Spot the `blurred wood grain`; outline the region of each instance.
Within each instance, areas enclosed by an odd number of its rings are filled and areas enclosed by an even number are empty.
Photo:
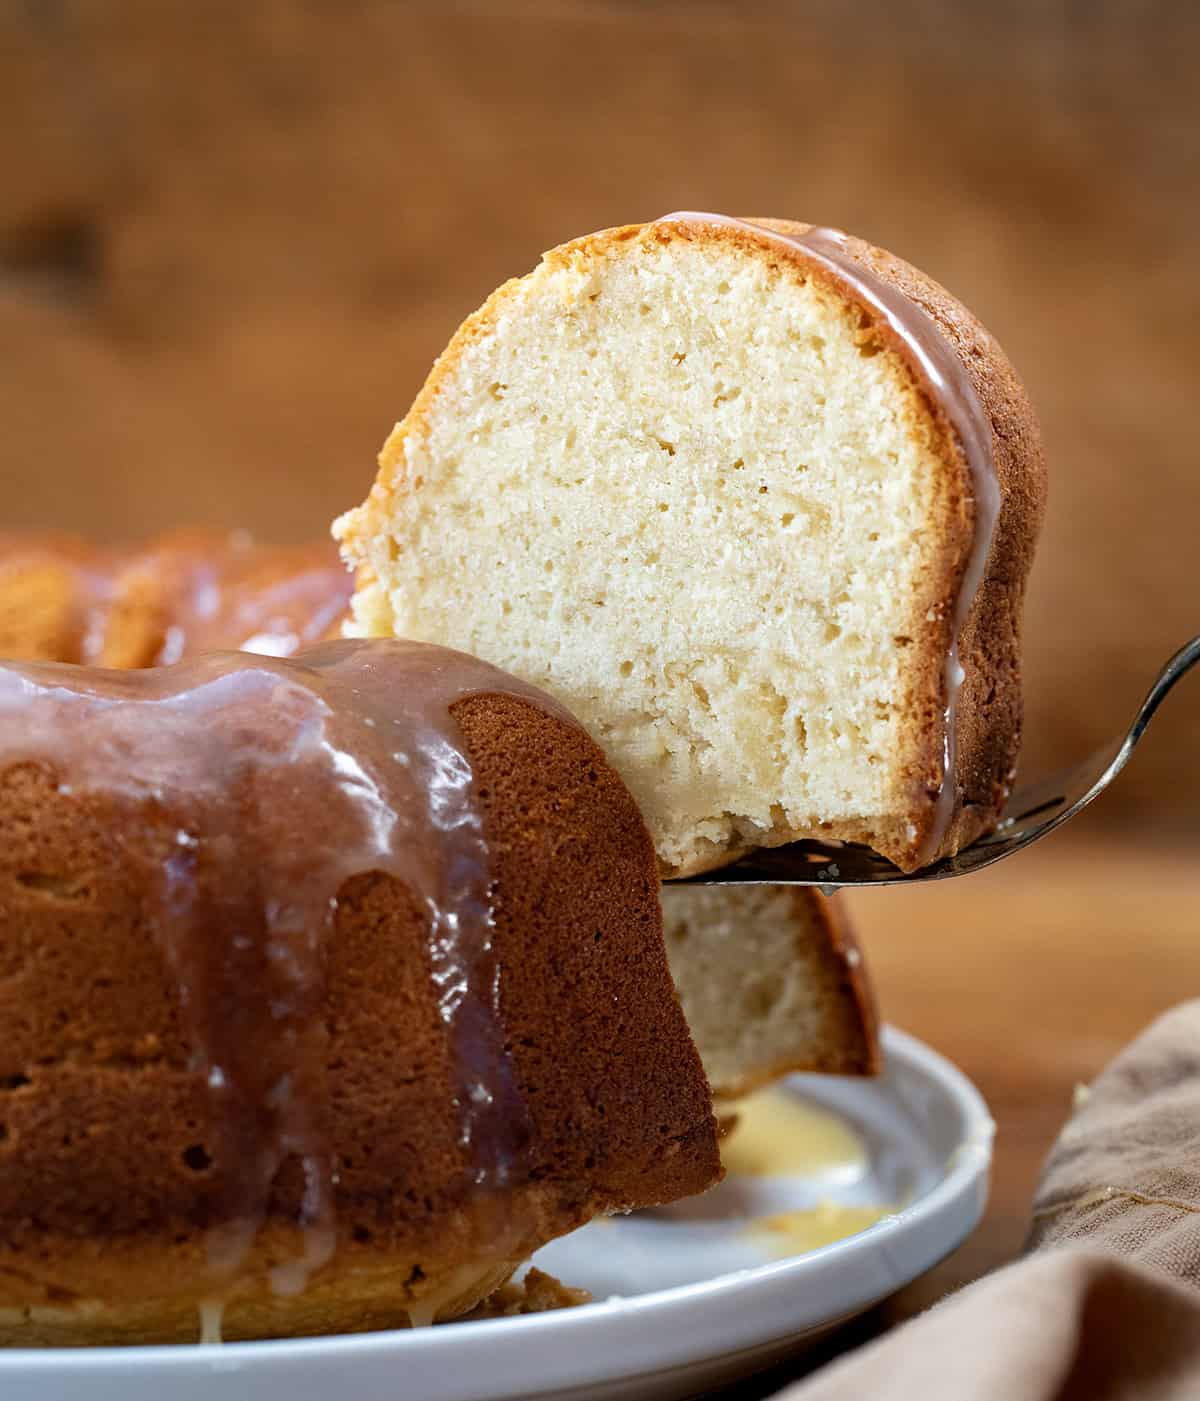
[[[1044,421],[1052,476],[1050,511],[1029,605],[1027,768],[1079,758],[1123,724],[1156,666],[1200,624],[1194,535],[1200,504],[1195,425],[1196,227],[1198,211],[1200,7],[1168,3],[837,3],[833,0],[626,0],[508,0],[504,3],[154,3],[150,0],[16,0],[0,9],[0,422],[0,509],[5,527],[59,526],[120,538],[182,523],[247,525],[268,538],[309,538],[367,489],[376,449],[458,321],[501,279],[532,266],[542,248],[587,229],[689,207],[791,215],[852,228],[924,266],[978,310],[1022,369]],[[1102,810],[1112,822],[1200,831],[1200,734],[1193,697],[1179,696]]]

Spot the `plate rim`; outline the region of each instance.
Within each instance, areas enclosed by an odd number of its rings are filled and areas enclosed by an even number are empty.
[[[887,1024],[881,1034],[885,1067],[892,1058],[939,1086],[963,1118],[960,1140],[938,1182],[914,1201],[854,1235],[801,1254],[634,1296],[617,1296],[568,1309],[521,1316],[471,1321],[443,1329],[393,1330],[217,1344],[167,1344],[56,1348],[16,1348],[0,1350],[0,1381],[32,1378],[40,1373],[109,1375],[152,1369],[165,1384],[198,1372],[208,1375],[319,1362],[347,1365],[385,1358],[399,1367],[418,1360],[435,1367],[481,1354],[497,1372],[498,1348],[510,1355],[551,1336],[559,1350],[571,1351],[573,1342],[603,1321],[638,1336],[647,1317],[668,1328],[681,1309],[718,1311],[725,1302],[746,1318],[757,1318],[762,1327],[742,1329],[740,1347],[749,1350],[779,1336],[769,1308],[756,1306],[777,1299],[781,1286],[799,1286],[833,1261],[886,1252],[910,1237],[918,1239],[943,1217],[954,1217],[957,1225],[916,1273],[906,1267],[896,1287],[915,1279],[962,1242],[978,1223],[985,1207],[995,1125],[983,1096],[962,1070],[918,1038]],[[657,1361],[658,1370],[699,1360],[694,1347],[687,1355]],[[704,1347],[702,1356],[722,1357],[729,1349]],[[861,1310],[856,1308],[827,1319],[828,1324]],[[685,1331],[695,1339],[696,1318]],[[862,1302],[865,1309],[887,1294]]]

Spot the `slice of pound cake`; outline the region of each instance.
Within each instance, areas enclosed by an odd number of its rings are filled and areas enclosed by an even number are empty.
[[[1019,634],[1023,593],[1042,511],[1044,472],[1037,425],[1019,380],[994,340],[962,305],[916,269],[859,239],[802,224],[685,213],[580,238],[549,253],[530,276],[505,284],[461,327],[381,453],[379,477],[367,501],[334,527],[358,576],[355,631],[436,641],[475,653],[557,694],[607,750],[645,813],[665,876],[699,872],[750,848],[808,836],[866,842],[907,870],[953,852],[996,824],[1011,781],[1021,727]]]

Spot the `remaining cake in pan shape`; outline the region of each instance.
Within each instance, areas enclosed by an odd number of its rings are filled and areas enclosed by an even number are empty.
[[[347,561],[359,571],[354,623],[360,634],[413,636],[469,650],[553,692],[588,726],[627,781],[646,818],[667,876],[709,868],[748,848],[809,835],[866,842],[908,870],[957,850],[996,823],[1020,745],[1020,611],[1045,489],[1038,429],[1021,385],[1001,350],[972,314],[917,269],[859,239],[802,224],[683,214],[585,236],[548,253],[534,273],[504,285],[460,328],[383,450],[371,495],[336,525]]]
[[[325,638],[338,636],[353,582],[330,546],[271,546],[256,543],[246,532],[221,533],[192,530],[167,533],[137,546],[102,547],[65,534],[0,534],[0,657],[81,663],[114,668],[139,668],[167,664],[206,651],[235,648],[284,657]]]
[[[634,801],[593,740],[549,698],[474,658],[423,644],[326,642],[290,662],[229,652],[140,673],[10,662],[0,673],[0,1341],[67,1344],[195,1338],[201,1309],[221,1314],[226,1338],[347,1331],[455,1316],[489,1293],[540,1244],[599,1213],[661,1203],[708,1187],[720,1173],[711,1096],[667,971],[653,847]]]

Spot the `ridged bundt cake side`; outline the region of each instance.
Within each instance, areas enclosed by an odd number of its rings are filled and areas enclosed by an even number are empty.
[[[437,648],[335,643],[308,652],[299,664],[236,655],[128,675],[52,666],[0,667],[0,1340],[12,1343],[93,1343],[195,1338],[200,1305],[220,1301],[226,1337],[350,1331],[451,1316],[474,1305],[540,1244],[598,1213],[655,1204],[706,1188],[720,1174],[710,1094],[666,968],[653,846],[631,796],[589,737],[551,702],[481,663]]]

